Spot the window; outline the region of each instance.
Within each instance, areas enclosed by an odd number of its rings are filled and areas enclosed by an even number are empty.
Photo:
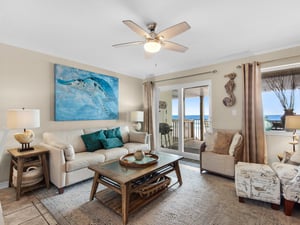
[[[281,117],[285,114],[300,114],[300,94],[299,90],[300,86],[300,68],[298,64],[298,67],[289,68],[272,70],[271,68],[263,69],[262,72],[262,96],[263,112],[265,120],[265,130],[284,130],[284,117]]]

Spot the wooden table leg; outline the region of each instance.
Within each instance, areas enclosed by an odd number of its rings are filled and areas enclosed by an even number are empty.
[[[13,186],[12,183],[13,172],[13,168],[14,164],[13,163],[13,159],[11,159],[10,166],[10,170],[9,175],[10,173],[9,178],[9,180],[8,187],[12,187]]]
[[[18,158],[18,163],[17,161],[18,167],[17,172],[17,176],[16,193],[16,200],[19,200],[21,195],[21,189],[23,174],[23,169],[24,165],[23,161],[24,161],[22,157]]]
[[[94,176],[93,181],[92,187],[90,195],[90,201],[91,201],[93,200],[96,193],[96,191],[98,187],[99,182],[98,184],[99,173],[95,172]]]
[[[45,153],[43,154],[42,154],[40,159],[42,166],[44,177],[45,182],[46,186],[49,190],[50,186],[49,177],[48,165],[47,164],[46,153]]]
[[[128,221],[129,202],[130,200],[129,188],[129,184],[128,183],[126,184],[122,184],[121,187],[122,204],[122,215],[123,225],[126,225]]]
[[[179,161],[175,161],[177,162],[174,162],[174,165],[175,169],[179,184],[182,185],[182,179],[179,165]]]

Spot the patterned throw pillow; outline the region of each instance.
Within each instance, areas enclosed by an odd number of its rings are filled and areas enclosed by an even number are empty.
[[[217,136],[215,140],[214,149],[213,151],[216,153],[221,154],[228,154],[230,145],[232,140],[233,134],[234,133],[230,133],[218,131]]]

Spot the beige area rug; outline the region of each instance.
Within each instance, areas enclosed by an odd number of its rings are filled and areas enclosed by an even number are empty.
[[[239,203],[235,193],[234,181],[229,179],[210,174],[204,174],[200,175],[199,168],[180,163],[183,180],[182,187],[174,186],[158,198],[133,214],[129,216],[128,225],[271,225],[300,224],[300,208],[298,204],[294,210],[292,218],[284,215],[282,205],[280,210],[271,210],[270,204],[249,199],[244,203]],[[52,196],[54,191],[50,189],[48,193],[44,191],[38,192],[37,196],[58,222],[61,225],[115,225],[122,224],[121,217],[101,204],[97,199],[89,202],[89,197],[92,180],[88,180],[65,189],[64,194]],[[172,179],[175,180],[175,174],[171,174]]]

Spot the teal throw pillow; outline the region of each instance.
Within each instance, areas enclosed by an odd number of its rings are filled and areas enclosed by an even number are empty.
[[[101,141],[105,149],[109,149],[117,147],[122,147],[123,145],[123,143],[119,140],[121,139],[114,137],[116,138],[110,138],[102,139]]]
[[[100,140],[102,136],[102,139],[104,134],[102,130],[99,131],[95,131],[97,132],[81,135],[81,137],[85,145],[88,152],[92,152],[99,149],[103,149],[103,146]],[[105,136],[104,137],[105,139]]]
[[[104,131],[105,133],[106,138],[117,138],[123,143],[122,137],[121,134],[120,127],[116,127],[118,128],[109,129]]]

